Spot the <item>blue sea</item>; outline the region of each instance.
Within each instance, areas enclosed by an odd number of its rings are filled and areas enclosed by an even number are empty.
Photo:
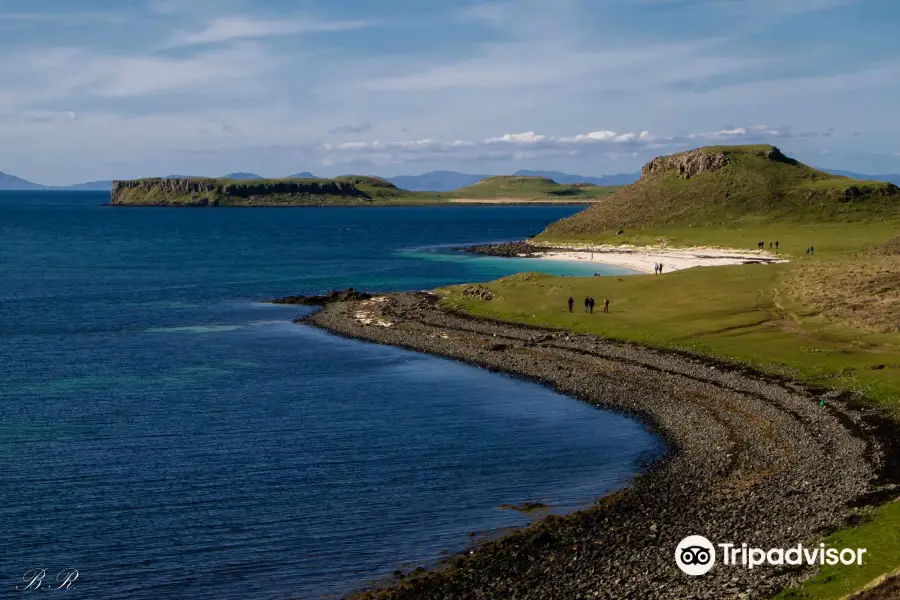
[[[638,422],[561,396],[541,386],[443,359],[345,339],[290,322],[308,308],[265,304],[263,299],[353,286],[365,290],[419,290],[458,282],[490,280],[522,270],[587,276],[598,268],[545,261],[470,256],[452,250],[453,245],[519,239],[579,210],[575,207],[419,207],[259,209],[105,208],[108,193],[4,192],[0,198],[0,597],[22,597],[26,573],[45,568],[44,589],[65,569],[78,569],[72,588],[46,597],[105,599],[234,599],[331,598],[462,550],[480,536],[527,523],[527,517],[499,506],[534,501],[550,504],[556,512],[572,511],[625,484],[663,445]]]

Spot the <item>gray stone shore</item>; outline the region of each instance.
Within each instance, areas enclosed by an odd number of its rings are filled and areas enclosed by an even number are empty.
[[[725,364],[582,335],[473,318],[439,309],[436,296],[426,293],[406,293],[332,304],[301,320],[344,336],[440,355],[537,381],[590,403],[628,413],[645,421],[668,442],[668,457],[633,480],[628,488],[572,515],[548,517],[528,528],[484,544],[429,571],[406,575],[380,589],[361,592],[358,597],[402,599],[685,599],[764,598],[813,574],[812,567],[764,566],[751,570],[717,564],[708,574],[694,578],[680,572],[673,558],[677,544],[688,535],[703,535],[715,544],[730,542],[768,549],[818,545],[829,532],[855,523],[867,504],[898,492],[886,475],[896,458],[875,415],[850,406],[847,398],[833,392],[825,395],[826,406],[819,405],[823,393]]]

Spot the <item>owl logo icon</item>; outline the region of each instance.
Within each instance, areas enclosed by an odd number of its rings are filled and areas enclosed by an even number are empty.
[[[678,566],[684,573],[693,576],[699,576],[704,574],[711,570],[715,563],[715,549],[713,545],[709,540],[702,536],[693,535],[685,538],[678,545],[675,552],[675,559]]]

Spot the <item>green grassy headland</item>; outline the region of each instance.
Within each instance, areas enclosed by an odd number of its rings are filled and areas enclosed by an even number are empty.
[[[501,176],[488,178],[471,186],[450,192],[416,192],[402,189],[382,178],[366,176],[347,175],[333,178],[241,180],[196,178],[192,179],[164,179],[158,178],[113,182],[112,205],[219,206],[291,206],[314,205],[387,205],[451,203],[460,200],[492,202],[560,202],[585,203],[613,194],[619,187],[605,187],[582,184],[562,185],[546,178]]]
[[[572,278],[533,273],[516,275],[485,284],[494,293],[491,301],[462,295],[462,285],[440,289],[444,305],[479,316],[558,328],[700,354],[828,388],[855,391],[889,418],[900,419],[900,237],[900,189],[883,182],[861,182],[822,173],[788,158],[770,146],[710,147],[652,161],[644,170],[642,180],[571,217],[550,225],[537,239],[552,242],[622,243],[676,247],[705,246],[756,249],[759,240],[780,242],[779,254],[790,259],[788,263],[694,268],[660,275]],[[827,543],[869,548],[868,561],[861,567],[823,567],[820,573],[799,588],[782,593],[780,599],[836,600],[900,566],[900,501],[872,510],[864,523],[831,536]],[[611,313],[568,313],[567,297],[610,297]]]
[[[886,182],[855,180],[819,171],[787,157],[773,146],[714,146],[656,159],[643,168],[641,179],[587,210],[549,226],[541,237],[547,240],[559,239],[592,241],[614,234],[619,230],[663,228],[691,229],[696,228],[763,228],[775,224],[871,222],[883,218],[896,218],[900,209],[900,188]]]

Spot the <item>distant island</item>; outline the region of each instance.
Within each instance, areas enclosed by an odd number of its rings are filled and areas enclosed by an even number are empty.
[[[450,192],[471,185],[493,176],[489,174],[473,174],[442,170],[415,175],[400,175],[382,178],[400,188],[410,191]],[[582,183],[605,187],[629,185],[638,181],[641,175],[640,171],[598,176],[591,176],[565,173],[558,171],[521,169],[513,173],[514,176],[549,178],[560,184],[571,184]],[[67,186],[48,186],[36,183],[0,171],[0,191],[110,191],[114,180],[103,180],[86,182]],[[861,180],[885,181],[900,185],[900,174],[894,173],[873,175],[840,170],[820,169],[825,172]],[[188,175],[169,175],[161,177],[167,179],[214,179],[261,180],[268,179],[255,173],[243,172],[235,172],[216,177]],[[306,171],[291,174],[276,179],[320,179],[310,172]]]
[[[112,182],[111,206],[311,206],[462,203],[483,204],[526,203],[590,203],[619,191],[620,186],[599,186],[588,184],[562,184],[548,178],[533,176],[493,176],[449,192],[414,191],[401,188],[386,179],[368,176],[345,175],[330,179],[322,178],[251,179],[246,178],[155,178]]]
[[[493,176],[489,174],[473,174],[450,171],[432,171],[418,175],[400,175],[382,178],[405,190],[443,192],[453,191],[473,184]],[[614,186],[627,185],[636,181],[639,177],[640,173],[626,173],[596,177],[570,174],[557,171],[538,171],[520,170],[513,173],[514,176],[541,177],[551,179],[562,184],[584,183],[600,186]],[[0,191],[110,191],[115,180],[106,180],[94,181],[67,186],[48,186],[32,182],[0,171]],[[235,172],[216,177],[192,175],[168,175],[146,179],[209,179],[256,180],[270,179],[254,173],[246,172]],[[276,179],[321,179],[308,171],[290,174]]]

